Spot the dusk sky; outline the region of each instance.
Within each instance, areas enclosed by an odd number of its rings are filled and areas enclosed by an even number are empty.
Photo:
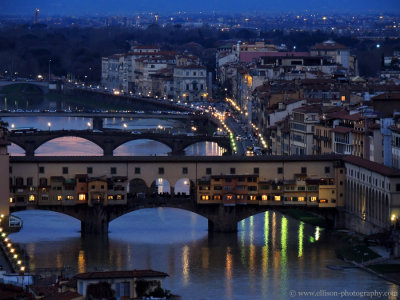
[[[370,11],[400,13],[400,1],[398,0],[293,0],[207,0],[198,1],[178,0],[172,0],[168,1],[164,0],[102,0],[0,0],[0,14],[32,14],[35,8],[39,8],[42,15],[84,15],[105,14],[110,15],[114,14],[125,15],[134,14],[138,12],[151,12],[166,13],[175,12],[179,10],[192,12],[201,11],[212,12],[210,11],[225,12],[254,12],[258,11],[271,12],[293,12],[304,11],[308,9],[312,12],[347,12],[362,13]]]

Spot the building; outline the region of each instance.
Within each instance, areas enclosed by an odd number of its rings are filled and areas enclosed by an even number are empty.
[[[97,272],[93,272],[81,273],[74,276],[77,281],[77,292],[86,298],[88,286],[103,282],[110,283],[111,289],[115,291],[116,300],[130,299],[142,297],[154,291],[157,287],[161,288],[162,280],[169,275],[163,272],[149,270],[133,270],[129,271],[119,271]]]
[[[176,66],[173,73],[174,87],[174,94],[176,99],[186,102],[193,102],[206,100],[208,95],[207,90],[207,75],[206,68],[202,66],[198,65],[183,65],[181,66]]]

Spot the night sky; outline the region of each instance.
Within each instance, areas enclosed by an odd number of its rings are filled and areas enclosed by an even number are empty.
[[[35,8],[39,8],[42,15],[114,15],[112,14],[127,15],[134,14],[138,12],[148,12],[169,13],[179,11],[197,12],[201,11],[210,12],[214,11],[219,12],[248,12],[250,13],[258,11],[269,12],[300,12],[308,9],[312,12],[330,12],[363,13],[371,11],[378,12],[385,12],[400,13],[400,0],[244,0],[202,0],[198,1],[178,0],[66,0],[0,0],[0,14],[21,14],[19,15],[31,14]]]

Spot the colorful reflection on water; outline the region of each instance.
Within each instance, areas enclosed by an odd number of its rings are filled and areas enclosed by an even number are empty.
[[[181,210],[165,208],[140,210],[123,216],[111,223],[109,237],[92,237],[81,239],[79,233],[80,225],[78,221],[66,216],[49,212],[27,211],[15,213],[25,221],[23,231],[11,235],[11,240],[22,244],[31,257],[29,268],[66,266],[71,274],[93,270],[114,270],[150,268],[166,272],[170,275],[164,282],[164,287],[180,295],[185,299],[288,299],[290,290],[303,291],[314,291],[316,287],[328,291],[375,291],[398,291],[398,286],[384,281],[357,269],[346,269],[341,271],[328,270],[327,265],[343,265],[344,263],[335,257],[334,249],[340,242],[327,231],[318,229],[318,241],[315,236],[316,228],[270,210],[239,222],[237,234],[207,234],[207,220],[194,214]],[[308,237],[313,237],[313,243]]]

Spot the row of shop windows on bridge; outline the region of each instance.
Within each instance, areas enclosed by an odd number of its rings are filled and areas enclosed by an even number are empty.
[[[271,202],[277,204],[289,203],[296,204],[330,206],[336,206],[336,201],[337,197],[343,197],[343,193],[337,194],[336,182],[334,178],[308,178],[306,174],[294,174],[294,178],[289,180],[277,180],[261,181],[258,175],[218,175],[200,179],[197,186],[197,199],[199,203],[209,204],[216,203],[222,203],[226,205],[245,204],[257,203],[271,204]]]

